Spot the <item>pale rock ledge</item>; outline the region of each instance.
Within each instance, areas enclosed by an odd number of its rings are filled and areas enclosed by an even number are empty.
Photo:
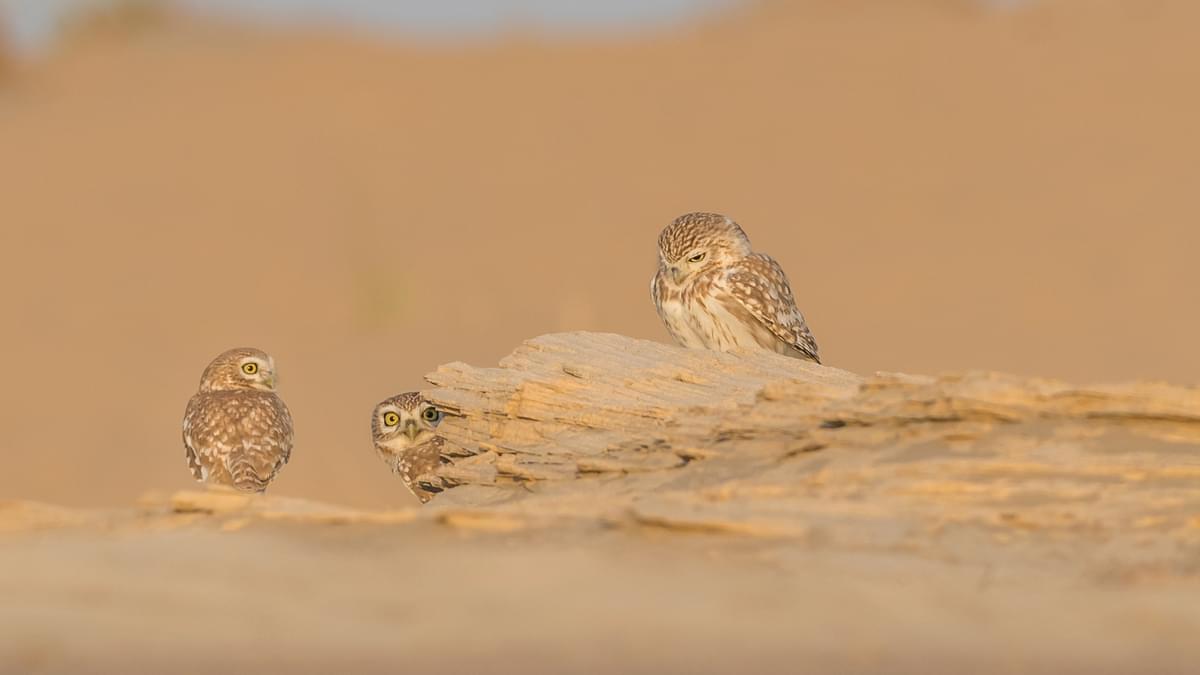
[[[493,369],[448,363],[427,376],[429,398],[449,413],[440,430],[463,451],[439,476],[451,487],[427,507],[442,520],[503,527],[558,524],[647,527],[785,538],[820,548],[905,552],[923,557],[989,564],[1002,561],[1062,568],[1106,580],[1200,574],[1200,390],[1163,384],[1078,387],[1055,381],[979,372],[931,377],[881,373],[868,377],[767,353],[722,354],[593,332],[543,335],[525,343]]]

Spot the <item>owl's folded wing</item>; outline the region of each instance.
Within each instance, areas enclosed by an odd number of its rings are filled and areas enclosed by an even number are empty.
[[[774,259],[764,254],[755,253],[741,260],[730,268],[724,279],[730,295],[740,306],[777,338],[797,351],[806,358],[820,364],[818,348],[802,314],[797,307],[791,290],[783,270]]]
[[[290,460],[294,439],[294,427],[290,411],[279,396],[272,396],[272,404],[279,429],[280,442],[282,449],[276,469],[277,471]]]
[[[212,463],[211,451],[198,441],[211,434],[207,417],[204,413],[204,408],[201,397],[193,396],[188,403],[182,425],[182,436],[188,468],[196,481],[206,481],[208,474],[208,464]]]

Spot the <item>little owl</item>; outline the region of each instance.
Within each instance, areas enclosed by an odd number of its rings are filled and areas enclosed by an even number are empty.
[[[394,473],[399,474],[407,487],[423,504],[443,490],[443,486],[433,472],[444,462],[445,440],[434,432],[443,418],[443,413],[423,398],[419,392],[407,392],[384,400],[374,408],[372,420],[372,434],[374,446],[380,458],[389,465]]]
[[[293,443],[293,425],[289,409],[275,392],[276,374],[274,360],[262,350],[251,348],[230,349],[216,357],[203,372],[198,392],[189,400],[183,420],[182,433],[188,465],[195,479],[209,484],[230,487],[242,492],[263,492],[289,459]]]
[[[715,213],[689,213],[676,219],[661,232],[658,241],[658,270],[651,282],[651,292],[658,314],[677,343],[688,348],[704,348],[722,351],[759,348],[820,363],[817,345],[795,303],[788,281],[778,263],[766,254],[753,252],[746,234],[732,219]]]

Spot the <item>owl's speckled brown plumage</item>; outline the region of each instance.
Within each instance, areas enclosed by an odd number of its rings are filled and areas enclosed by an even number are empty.
[[[204,370],[198,391],[188,402],[183,421],[183,440],[189,468],[196,480],[211,484],[227,486],[243,492],[263,492],[290,457],[293,441],[293,426],[290,411],[275,392],[276,373],[273,359],[262,350],[251,348],[230,349],[217,357]]]
[[[391,467],[392,471],[400,476],[408,488],[422,503],[426,503],[447,486],[434,474],[438,467],[445,462],[446,441],[434,431],[443,418],[443,413],[430,403],[418,392],[408,392],[384,400],[375,407],[372,418],[372,434],[374,446],[380,458]]]
[[[736,349],[759,348],[820,363],[817,345],[795,301],[784,272],[770,256],[752,251],[749,240],[739,225],[724,215],[712,213],[690,213],[679,217],[661,232],[658,242],[659,255],[658,269],[651,282],[651,292],[658,314],[675,340],[684,347],[727,351]]]

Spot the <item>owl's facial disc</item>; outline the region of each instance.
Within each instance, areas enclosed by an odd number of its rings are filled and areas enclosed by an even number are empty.
[[[399,424],[401,433],[408,437],[412,443],[416,443],[424,437],[433,435],[435,429],[443,417],[443,413],[435,407],[426,403],[421,405],[417,411],[404,410]]]
[[[425,404],[421,410],[421,419],[430,429],[434,428],[440,423],[444,416],[444,414],[438,409],[432,405]]]
[[[245,383],[252,388],[264,391],[274,391],[277,381],[273,359],[264,359],[250,355],[239,362],[238,369],[239,374]]]
[[[430,424],[428,411],[432,407],[426,406],[420,413],[405,407],[386,405],[377,412],[377,420],[381,444],[389,450],[395,452],[400,452],[426,439],[424,437],[433,435],[433,428],[437,424]],[[440,412],[435,411],[438,419],[440,420]]]
[[[408,437],[414,443],[421,432],[421,430],[416,419],[409,417],[403,422],[403,434]]]
[[[409,444],[406,440],[405,427],[409,416],[406,410],[392,405],[386,405],[377,411],[378,433],[385,447],[397,451],[407,448]]]
[[[386,408],[380,412],[379,417],[380,423],[384,430],[389,433],[400,425],[401,417],[399,411],[393,408]]]
[[[704,269],[710,257],[709,253],[703,249],[696,249],[689,252],[679,259],[668,264],[667,270],[673,283],[678,286],[683,284],[694,275]]]

